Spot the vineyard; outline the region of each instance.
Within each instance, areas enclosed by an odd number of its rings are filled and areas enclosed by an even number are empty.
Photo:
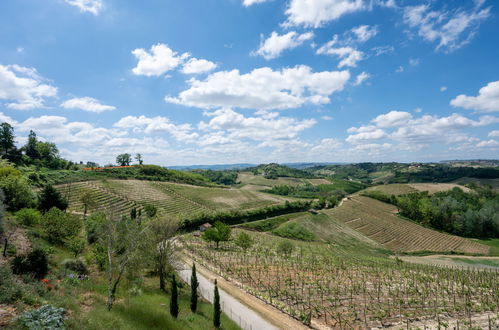
[[[394,206],[366,197],[356,195],[352,195],[339,207],[322,211],[326,214],[335,219],[343,222],[349,226],[382,245],[386,248],[396,252],[434,251],[443,252],[456,252],[474,254],[488,254],[490,248],[483,245],[464,238],[443,233],[421,226],[413,222],[401,218],[396,215],[397,210]]]
[[[443,183],[414,183],[410,184],[395,184],[379,185],[367,188],[366,190],[373,190],[380,191],[388,195],[400,195],[412,193],[420,191],[428,191],[429,194],[435,194],[433,193],[449,190],[458,187],[464,191],[468,193],[469,188],[457,184]]]
[[[155,205],[160,213],[176,216],[180,214],[193,214],[202,211],[210,211],[230,209],[248,209],[276,204],[282,204],[287,199],[277,196],[258,192],[233,189],[194,186],[190,185],[136,180],[105,180],[101,181],[87,181],[55,186],[69,200],[69,210],[73,212],[82,213],[84,208],[80,198],[85,191],[92,191],[98,204],[95,210],[107,211],[112,209],[115,214],[128,214],[132,208],[141,209],[145,204]]]
[[[458,269],[452,269],[412,264],[380,256],[366,255],[332,244],[294,242],[295,248],[291,254],[280,254],[276,246],[285,239],[270,237],[263,233],[248,232],[254,241],[253,247],[245,251],[229,242],[220,249],[209,248],[203,241],[190,235],[184,236],[184,244],[189,254],[198,262],[237,284],[245,290],[306,324],[310,324],[317,328],[324,326],[341,329],[367,328],[398,325],[408,329],[412,322],[438,322],[438,327],[448,327],[451,321],[462,320],[461,325],[467,324],[474,313],[493,312],[492,317],[497,316],[499,296],[499,272]]]

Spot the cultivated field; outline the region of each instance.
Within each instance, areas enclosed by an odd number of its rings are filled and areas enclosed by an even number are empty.
[[[475,254],[487,254],[489,251],[489,247],[464,238],[443,233],[421,226],[413,222],[402,219],[396,215],[397,207],[367,197],[356,195],[352,195],[337,208],[321,211],[335,219],[343,222],[352,228],[360,232],[369,238],[379,243],[388,249],[398,252],[433,251],[444,252],[455,252]]]
[[[461,185],[453,183],[413,183],[409,184],[395,184],[379,185],[367,188],[366,190],[373,190],[380,191],[386,194],[391,195],[400,195],[412,193],[420,191],[428,191],[429,194],[433,194],[438,192],[450,190],[456,187],[461,189],[466,192],[470,192],[470,189]]]
[[[184,236],[184,244],[188,252],[195,260],[237,284],[247,291],[294,317],[317,328],[329,327],[340,329],[353,329],[397,325],[403,327],[414,322],[429,322],[452,318],[465,319],[477,312],[493,311],[495,316],[498,310],[499,292],[499,271],[473,271],[462,269],[452,269],[408,263],[375,255],[363,255],[361,249],[354,250],[338,244],[308,243],[283,239],[263,233],[247,232],[255,242],[252,248],[244,251],[230,242],[224,244],[220,250],[210,247],[200,239],[190,235]],[[277,253],[277,245],[283,241],[292,241],[295,247],[292,253],[288,255]]]
[[[462,185],[470,183],[475,183],[479,185],[489,185],[495,189],[499,189],[499,179],[487,179],[473,178],[463,177],[465,178],[461,178],[454,181],[452,182],[454,183]]]

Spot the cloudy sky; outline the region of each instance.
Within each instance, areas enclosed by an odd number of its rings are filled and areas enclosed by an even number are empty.
[[[120,152],[141,153],[147,163],[178,165],[251,162],[356,161],[436,161],[444,159],[499,158],[499,5],[491,0],[440,1],[392,0],[181,0],[11,0],[0,2],[0,119],[14,125],[18,143],[23,144],[31,128],[41,139],[56,142],[63,157],[76,161],[112,162]]]

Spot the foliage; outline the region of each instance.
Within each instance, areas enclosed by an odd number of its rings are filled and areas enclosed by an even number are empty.
[[[12,126],[6,122],[0,124],[0,156],[18,165],[21,161],[21,154],[15,145],[15,141],[14,130]]]
[[[67,239],[78,234],[82,226],[82,222],[80,218],[72,214],[66,213],[55,207],[46,212],[42,217],[41,225],[50,243],[62,245],[65,241]]]
[[[170,309],[170,315],[171,315],[175,318],[179,317],[178,316],[179,311],[178,298],[178,289],[175,274],[172,274],[171,283],[171,288]]]
[[[294,245],[291,241],[287,240],[283,240],[285,241],[282,241],[278,244],[276,249],[278,253],[289,257],[293,251],[294,249]]]
[[[116,157],[116,163],[120,166],[129,166],[132,160],[132,156],[130,154],[126,153],[122,154],[121,154]]]
[[[40,223],[42,217],[40,213],[37,209],[28,208],[24,208],[16,212],[16,217],[19,221],[22,224],[26,226],[31,226],[36,225]]]
[[[66,240],[65,244],[69,250],[73,253],[75,258],[84,251],[85,247],[85,240],[79,237],[75,236],[73,236]]]
[[[183,219],[181,227],[183,229],[194,229],[206,222],[213,223],[216,221],[221,221],[231,225],[268,218],[288,213],[292,213],[307,210],[309,209],[311,203],[303,201],[290,202],[286,201],[284,204],[278,205],[274,205],[245,211],[235,210],[207,213],[198,213]]]
[[[36,202],[34,201],[36,200],[35,195],[30,185],[26,179],[22,176],[14,175],[9,175],[0,179],[0,187],[3,191],[5,195],[5,203],[9,211],[15,211],[19,210],[23,208],[27,208],[35,206]]]
[[[288,222],[271,231],[274,234],[283,237],[301,240],[308,241],[312,241],[316,239],[315,235],[311,232],[302,226],[296,223],[292,222]]]
[[[244,223],[242,226],[246,228],[248,228],[263,232],[271,231],[272,230],[276,228],[282,224],[290,220],[290,216],[284,215],[286,216],[280,216],[267,219],[263,220],[256,221]]]
[[[225,171],[203,170],[194,170],[193,173],[199,174],[211,181],[218,184],[229,185],[233,185],[237,183],[238,172],[236,171],[225,170]]]
[[[263,164],[256,167],[246,169],[254,173],[253,174],[257,175],[261,174],[268,179],[276,179],[279,177],[307,178],[314,178],[315,176],[308,172],[301,170],[274,163],[268,164]]]
[[[24,293],[23,289],[15,279],[10,268],[4,266],[0,266],[0,303],[6,303],[6,304],[15,302],[20,301]]]
[[[253,244],[253,240],[251,238],[247,233],[241,231],[235,240],[235,244],[244,250],[245,250],[249,249],[252,245]]]
[[[231,230],[230,226],[220,221],[216,221],[218,222],[215,222],[214,226],[208,229],[203,232],[202,237],[205,241],[210,242],[215,242],[217,248],[219,247],[219,243],[229,241],[231,237]]]
[[[11,261],[11,265],[13,273],[18,275],[23,274],[28,274],[33,276],[34,278],[39,279],[43,278],[48,272],[48,257],[46,253],[43,249],[37,248],[25,255],[18,255]]]
[[[43,329],[58,330],[62,330],[66,329],[64,316],[66,312],[64,308],[59,308],[49,305],[45,305],[37,309],[23,313],[19,318],[19,323],[28,329],[33,330]]]
[[[191,276],[191,297],[190,308],[193,313],[195,313],[197,309],[198,301],[198,291],[199,283],[197,279],[196,268],[195,264],[193,264]]]
[[[157,213],[157,207],[151,204],[147,204],[144,206],[144,210],[146,214],[149,218],[153,218]]]
[[[309,183],[295,186],[289,185],[277,185],[269,189],[265,190],[265,192],[285,196],[289,196],[301,198],[317,198],[336,197],[336,199],[340,199],[346,195],[346,193],[353,193],[365,188],[364,184],[339,180],[335,180],[335,183],[327,184],[313,185]]]
[[[143,159],[141,154],[139,153],[137,153],[135,157],[135,158],[139,164],[139,165],[143,165]]]
[[[97,197],[93,191],[91,190],[84,190],[79,197],[79,201],[80,201],[84,208],[84,218],[86,218],[87,213],[89,209],[93,209],[97,207],[98,203],[97,202]]]
[[[216,328],[220,328],[221,324],[220,320],[221,318],[221,312],[220,299],[218,287],[216,278],[215,280],[214,287],[214,305],[213,303],[214,309],[213,324]]]
[[[84,275],[88,274],[88,269],[86,264],[83,260],[79,259],[66,259],[62,261],[61,265],[66,271],[67,272],[68,270],[74,272],[78,274]]]
[[[43,189],[40,195],[39,209],[44,213],[55,207],[61,210],[66,210],[68,206],[68,201],[64,198],[60,192],[51,185],[46,185]]]
[[[87,237],[87,241],[90,245],[96,242],[98,238],[98,234],[101,230],[101,228],[105,222],[106,218],[105,214],[101,212],[91,214],[86,220],[85,223]]]

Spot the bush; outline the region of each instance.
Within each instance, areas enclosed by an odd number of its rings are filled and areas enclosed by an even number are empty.
[[[0,187],[3,191],[5,195],[5,203],[9,211],[15,211],[19,210],[23,208],[36,206],[36,197],[31,187],[28,182],[24,177],[13,176],[10,176],[0,179]]]
[[[78,237],[72,237],[67,240],[65,244],[68,248],[74,255],[75,258],[84,251],[85,247],[85,240]]]
[[[35,249],[29,253],[25,255],[21,255],[17,256],[11,261],[11,265],[13,273],[20,275],[24,274],[28,274],[32,276],[37,279],[41,279],[47,275],[48,271],[48,257],[44,250],[40,249]]]
[[[53,330],[66,329],[64,319],[65,309],[56,307],[49,305],[44,305],[38,309],[23,313],[19,318],[19,323],[25,327],[29,329],[48,329]]]
[[[149,218],[151,218],[155,216],[157,212],[157,208],[154,205],[150,204],[146,204],[144,208],[144,210]]]
[[[93,213],[93,214],[89,216],[85,222],[86,231],[87,237],[87,241],[90,245],[96,242],[98,238],[98,234],[102,225],[103,225],[106,219],[106,218],[105,214],[101,213]]]
[[[272,233],[279,236],[289,238],[307,241],[311,241],[316,238],[314,234],[302,226],[293,222],[289,222],[282,225],[276,229],[272,230]]]
[[[292,242],[285,240],[287,241],[282,241],[278,244],[277,249],[277,251],[278,253],[289,257],[293,251],[294,250],[294,246]]]
[[[0,303],[4,303],[6,304],[15,302],[21,300],[23,293],[22,286],[21,288],[15,280],[11,270],[8,267],[0,266]]]
[[[88,274],[88,269],[85,262],[83,260],[79,259],[65,259],[61,264],[63,268],[64,268],[66,272],[68,270],[76,273],[81,275],[85,275]]]
[[[44,231],[49,241],[54,244],[63,244],[65,240],[69,238],[78,234],[82,226],[82,220],[76,216],[66,213],[55,207],[54,207],[43,215],[41,223]]]
[[[40,223],[41,218],[41,214],[40,213],[37,209],[29,208],[24,208],[16,212],[16,216],[20,223],[21,223],[26,226],[32,226],[37,224]]]
[[[45,186],[40,195],[40,202],[39,207],[42,212],[46,212],[55,207],[61,210],[65,210],[68,206],[68,201],[62,196],[60,192],[55,189],[52,185]]]

